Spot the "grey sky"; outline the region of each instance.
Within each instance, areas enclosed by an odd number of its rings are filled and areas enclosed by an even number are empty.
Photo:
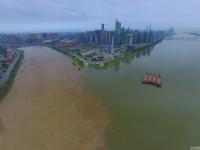
[[[105,27],[109,29],[113,29],[114,25],[115,18],[117,18],[122,22],[124,26],[134,28],[145,28],[146,25],[151,24],[155,28],[165,28],[171,26],[182,28],[196,28],[200,27],[200,13],[199,9],[200,5],[200,0],[0,0],[0,32],[25,31],[68,31],[85,30],[90,29],[99,28],[101,23],[105,23]]]

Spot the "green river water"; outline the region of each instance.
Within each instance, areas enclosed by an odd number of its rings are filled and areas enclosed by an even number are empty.
[[[151,48],[137,54],[133,59],[122,62],[118,65],[109,68],[105,70],[86,69],[83,77],[86,82],[86,86],[94,92],[100,97],[102,97],[112,115],[111,116],[112,121],[111,125],[114,129],[114,132],[108,133],[106,136],[106,141],[110,150],[190,150],[190,146],[196,146],[200,145],[200,61],[200,41],[167,40],[164,41]],[[157,88],[153,86],[140,84],[143,76],[146,71],[151,71],[156,73],[160,73],[163,79],[163,84],[162,88]]]

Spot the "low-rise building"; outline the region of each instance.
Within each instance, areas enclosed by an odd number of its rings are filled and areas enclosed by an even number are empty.
[[[86,50],[81,52],[81,55],[84,57],[95,53],[97,51],[94,49],[90,50]]]

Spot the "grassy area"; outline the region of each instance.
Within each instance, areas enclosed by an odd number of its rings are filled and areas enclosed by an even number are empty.
[[[70,58],[71,58],[72,62],[74,65],[78,65],[80,68],[84,68],[85,67],[82,61],[80,60],[76,57],[72,55],[64,49],[62,48],[52,48],[55,50],[61,53]]]
[[[162,41],[159,41],[153,44],[150,44],[140,48],[135,49],[130,51],[126,51],[124,55],[124,59],[123,57],[122,60],[127,61],[129,61],[137,55],[137,53],[142,51],[145,50],[145,49],[153,46]],[[74,56],[67,51],[66,49],[62,48],[52,48],[55,50],[61,53],[70,58],[71,58],[73,65],[77,65],[81,68],[84,68],[85,66],[83,62],[78,58]],[[93,67],[97,69],[105,69],[109,67],[110,66],[115,65],[120,63],[121,59],[122,58],[118,57],[113,60],[105,63],[103,66],[99,65],[90,65]],[[80,54],[80,49],[74,49],[77,55],[81,57]]]
[[[125,59],[132,58],[138,53],[136,52],[140,52],[146,49],[147,48],[154,46],[151,44],[152,45],[147,45],[143,47],[130,51],[126,51],[124,55],[124,57]]]
[[[84,68],[85,66],[81,60],[76,57],[72,55],[64,49],[62,48],[52,48],[55,50],[63,54],[68,57],[72,60],[73,65],[78,65],[80,68]],[[116,64],[120,62],[120,60],[121,59],[117,58],[113,60],[105,63],[103,66],[97,65],[93,65],[94,68],[101,69],[105,69],[112,65]],[[81,50],[77,49],[77,55],[81,52],[79,51]]]
[[[23,53],[20,52],[20,54],[19,58],[10,74],[7,80],[4,85],[0,88],[0,103],[3,99],[8,93],[12,86],[16,75],[19,69],[21,64],[22,64],[23,58],[24,57]]]
[[[106,68],[107,68],[113,65],[121,63],[120,62],[120,58],[119,57],[115,58],[115,59],[105,63],[103,67]]]
[[[161,42],[163,40],[161,40],[157,42],[152,44],[149,44],[143,47],[135,49],[135,50],[130,51],[126,51],[124,57],[124,59],[130,59],[134,57],[137,53],[138,52],[140,52],[146,49],[147,48],[152,47]]]
[[[105,63],[103,66],[97,65],[93,65],[91,66],[97,69],[102,70],[109,68],[107,67],[109,67],[120,63],[120,58],[118,57],[114,59]]]

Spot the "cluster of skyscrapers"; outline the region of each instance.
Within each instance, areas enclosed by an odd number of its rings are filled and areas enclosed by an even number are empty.
[[[79,43],[86,43],[97,44],[108,45],[114,47],[114,48],[122,46],[131,46],[142,43],[154,43],[160,40],[165,37],[167,33],[164,31],[153,31],[151,30],[151,26],[147,27],[146,30],[143,31],[139,30],[133,30],[129,28],[123,28],[120,21],[116,19],[115,26],[115,30],[113,31],[105,30],[104,25],[103,23],[100,30],[89,31],[82,33],[78,33],[77,35],[77,39]]]
[[[110,44],[112,43],[112,39],[114,34],[114,31],[108,31],[104,29],[104,24],[102,24],[102,26],[101,30],[88,31],[83,33],[77,33],[77,38],[78,42],[83,43],[91,43],[104,44],[108,45],[106,44]]]

